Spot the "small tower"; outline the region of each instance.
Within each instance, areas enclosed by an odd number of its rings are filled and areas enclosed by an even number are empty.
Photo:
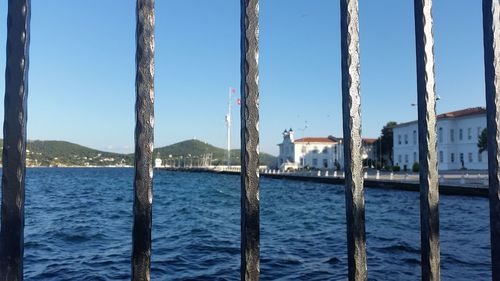
[[[161,168],[162,166],[162,161],[160,157],[160,153],[157,153],[157,156],[155,160],[155,168]]]
[[[290,127],[290,130],[286,130],[286,129],[282,132],[284,142],[288,142],[293,143],[294,141],[293,133],[294,133],[292,129]]]

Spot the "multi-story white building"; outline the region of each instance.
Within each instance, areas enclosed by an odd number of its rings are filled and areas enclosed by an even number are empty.
[[[343,140],[332,136],[326,137],[305,137],[300,139],[294,140],[293,129],[283,131],[283,142],[279,145],[278,167],[283,170],[290,168],[295,169],[307,167],[318,169],[328,169],[343,168],[344,158]],[[373,147],[374,139],[363,139],[363,159],[369,158],[374,159],[374,151]]]
[[[475,107],[437,115],[437,136],[438,166],[439,170],[472,169],[487,169],[487,152],[479,153],[477,145],[479,136],[481,132],[486,126],[486,109],[482,107]],[[401,167],[411,169],[414,162],[419,162],[418,141],[418,125],[417,121],[410,122],[399,124],[393,129],[393,154],[394,164]]]

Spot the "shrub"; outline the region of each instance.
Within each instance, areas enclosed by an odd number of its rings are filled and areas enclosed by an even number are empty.
[[[399,172],[400,170],[400,166],[399,166],[395,165],[397,166],[392,166],[392,170],[396,172]]]
[[[419,172],[419,164],[418,162],[414,162],[412,167],[412,171],[415,172]]]
[[[338,170],[336,171],[340,170],[340,164],[337,162],[335,162],[334,167],[335,165],[335,170]]]

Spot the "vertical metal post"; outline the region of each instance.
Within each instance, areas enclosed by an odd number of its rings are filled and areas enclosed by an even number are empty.
[[[151,244],[152,208],[153,149],[154,125],[154,48],[155,44],[154,35],[155,20],[154,9],[154,0],[136,0],[136,18],[137,22],[136,29],[136,115],[135,142],[135,151],[134,208],[132,270],[132,281],[150,280]]]
[[[260,222],[259,189],[259,152],[258,148],[259,140],[259,91],[258,84],[259,80],[258,61],[259,50],[258,46],[259,30],[259,0],[241,0],[241,16],[240,20],[241,34],[241,91],[241,205],[241,280],[259,280],[260,270]]]
[[[490,212],[491,248],[492,270],[492,280],[500,280],[500,192],[499,188],[500,180],[500,172],[499,168],[500,164],[500,2],[497,0],[483,0],[483,25],[484,47],[485,83],[485,88],[487,112],[487,135],[489,182]]]
[[[342,63],[342,94],[343,116],[344,150],[345,184],[348,256],[348,274],[349,280],[367,280],[366,240],[365,233],[365,212],[363,178],[361,146],[362,148],[361,128],[360,74],[359,41],[358,0],[340,0],[341,14],[341,41]]]
[[[435,88],[434,63],[434,46],[432,30],[432,16],[431,12],[432,4],[432,0],[414,0],[415,33],[416,39],[416,49],[418,116],[419,144],[420,178],[420,206],[421,228],[421,262],[422,280],[440,280],[439,219],[438,204],[439,200],[437,158],[436,123],[436,114],[435,105],[436,101]]]
[[[7,51],[5,81],[4,119],[3,134],[4,132],[3,153],[2,197],[1,208],[0,249],[0,280],[23,280],[24,226],[25,173],[26,167],[26,133],[27,111],[28,79],[30,24],[30,13],[31,5],[30,0],[8,0],[7,34]]]

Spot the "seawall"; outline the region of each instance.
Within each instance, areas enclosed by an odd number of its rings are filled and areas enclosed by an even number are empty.
[[[341,185],[345,184],[343,177],[307,175],[300,175],[288,173],[282,173],[278,174],[272,173],[262,173],[261,171],[260,176],[269,178],[314,182]],[[439,184],[439,191],[440,195],[470,196],[481,197],[488,197],[489,188],[468,186],[456,184]],[[420,189],[418,182],[391,180],[383,180],[365,179],[364,184],[365,188],[374,188],[392,190],[401,190],[418,192]],[[163,170],[183,172],[210,173],[235,175],[239,175],[240,171],[223,171],[206,168],[158,168],[156,169]]]

